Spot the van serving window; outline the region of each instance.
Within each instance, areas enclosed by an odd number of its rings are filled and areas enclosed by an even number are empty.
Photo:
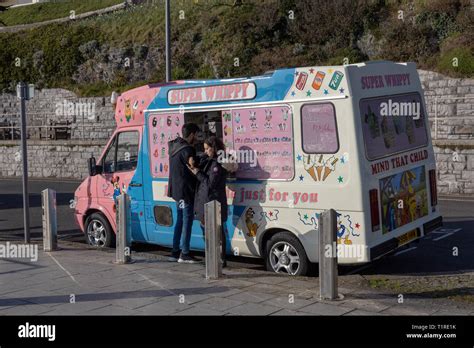
[[[329,103],[322,103],[320,104],[304,104],[301,110],[302,145],[304,153],[312,154],[336,153],[339,148],[335,111],[333,104]]]
[[[363,99],[360,102],[360,114],[367,159],[373,160],[427,145],[427,133],[425,123],[425,114],[423,109],[420,95],[416,92],[411,94],[397,95]]]

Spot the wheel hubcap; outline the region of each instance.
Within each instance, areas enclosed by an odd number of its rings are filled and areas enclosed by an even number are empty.
[[[286,273],[290,275],[296,275],[300,267],[300,261],[299,254],[293,246],[287,242],[279,242],[272,246],[269,255],[270,263],[275,273]]]
[[[100,247],[104,247],[106,243],[106,233],[105,228],[101,222],[97,220],[92,220],[89,224],[87,230],[87,235],[89,243],[90,244],[94,246]]]

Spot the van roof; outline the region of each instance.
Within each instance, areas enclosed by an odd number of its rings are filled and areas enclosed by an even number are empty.
[[[257,76],[217,79],[195,79],[181,80],[164,83],[150,84],[124,92],[118,99],[116,109],[116,119],[118,127],[130,125],[144,124],[144,115],[147,111],[186,108],[195,107],[249,103],[264,103],[280,101],[315,100],[322,100],[351,97],[352,92],[348,79],[348,75],[375,74],[381,74],[386,71],[406,71],[409,64],[414,69],[414,63],[396,63],[388,61],[374,61],[369,62],[332,66],[317,66],[285,68],[273,70]]]

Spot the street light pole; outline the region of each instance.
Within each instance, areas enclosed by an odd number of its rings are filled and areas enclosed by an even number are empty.
[[[27,139],[26,116],[26,100],[28,99],[27,92],[27,86],[24,82],[20,82],[17,87],[17,95],[20,100],[21,129],[22,162],[23,172],[23,202],[24,224],[24,231],[25,243],[30,243],[30,232],[29,209],[29,203],[28,180],[28,172],[27,149]]]
[[[165,27],[166,37],[165,39],[166,43],[166,82],[170,82],[171,80],[171,61],[170,40],[170,0],[166,0],[165,7],[165,23],[166,29]]]

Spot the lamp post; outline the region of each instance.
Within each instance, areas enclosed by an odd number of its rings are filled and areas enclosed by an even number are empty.
[[[24,227],[24,231],[25,243],[30,243],[30,232],[29,209],[28,175],[27,141],[26,112],[26,100],[33,98],[34,92],[34,85],[27,85],[23,82],[19,82],[17,86],[17,96],[20,101],[21,130],[22,165],[23,169],[23,175],[22,179],[23,185],[23,197]]]
[[[166,40],[165,38],[166,44],[166,82],[170,82],[171,80],[171,62],[170,41],[170,0],[166,0],[165,7],[165,24]]]

